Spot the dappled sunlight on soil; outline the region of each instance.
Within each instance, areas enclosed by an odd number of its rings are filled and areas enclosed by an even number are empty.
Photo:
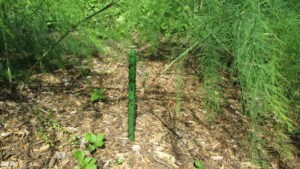
[[[202,161],[208,169],[238,169],[255,168],[247,155],[247,135],[248,125],[246,117],[240,114],[238,101],[228,94],[229,101],[222,106],[222,118],[217,118],[215,123],[209,123],[205,121],[206,113],[200,105],[202,95],[199,89],[200,84],[195,76],[191,75],[184,76],[183,98],[181,100],[181,111],[179,116],[176,112],[176,74],[171,72],[166,74],[160,74],[167,65],[161,62],[138,63],[137,98],[136,141],[130,142],[127,138],[127,63],[100,62],[96,58],[93,62],[93,67],[89,75],[83,76],[79,70],[58,70],[51,74],[39,74],[34,76],[31,84],[15,99],[10,99],[1,98],[0,105],[0,147],[1,168],[74,168],[76,163],[71,152],[78,149],[85,149],[85,144],[82,138],[85,133],[89,132],[97,134],[104,132],[106,136],[105,147],[97,150],[93,155],[97,160],[97,164],[100,168],[131,169],[192,169],[194,160],[198,159]],[[106,100],[92,103],[90,99],[89,88],[105,88]],[[115,159],[125,159],[124,163],[117,165]],[[279,168],[275,160],[272,168]],[[233,89],[228,85],[229,92]]]

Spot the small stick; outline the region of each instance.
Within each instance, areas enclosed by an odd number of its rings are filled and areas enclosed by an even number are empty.
[[[190,47],[183,52],[175,59],[171,62],[172,63],[168,65],[167,68],[164,69],[162,73],[163,74],[172,67],[174,63],[175,63],[183,57],[185,56],[192,50],[199,45],[199,42],[194,43],[191,47]]]

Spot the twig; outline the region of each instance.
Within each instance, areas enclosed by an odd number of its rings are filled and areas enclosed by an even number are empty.
[[[111,2],[111,3],[107,5],[101,9],[87,17],[83,19],[77,23],[75,24],[66,32],[51,46],[50,47],[48,50],[43,53],[41,57],[39,57],[31,69],[29,73],[22,84],[21,85],[19,89],[21,91],[28,82],[33,72],[36,67],[40,62],[41,61],[58,45],[61,41],[77,27],[84,22],[85,22],[91,18],[108,9],[117,3],[115,2]]]
[[[228,49],[216,36],[216,35],[213,34],[212,36],[216,39],[218,43],[220,43],[221,46],[232,56],[234,56]]]
[[[170,64],[163,70],[162,75],[164,73],[173,66],[174,62],[175,63],[180,59],[185,56],[192,50],[199,45],[199,42],[194,43],[191,47],[190,47],[183,52],[175,59],[170,63],[172,64]]]
[[[167,122],[161,117],[153,112],[151,111],[149,112],[155,117],[161,122],[162,122],[162,124],[178,138],[180,139],[183,137],[179,135],[177,131],[176,133],[176,129],[175,129]]]

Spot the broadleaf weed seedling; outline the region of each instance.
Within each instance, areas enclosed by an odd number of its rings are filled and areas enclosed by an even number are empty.
[[[199,160],[195,160],[194,163],[195,167],[198,169],[206,169],[203,163]]]
[[[122,165],[123,164],[125,160],[120,158],[117,158],[116,161],[117,165]]]
[[[125,160],[121,158],[117,158],[114,163],[110,164],[111,167],[114,167],[118,165],[122,165],[125,161]]]
[[[104,142],[105,134],[103,133],[101,133],[97,135],[95,135],[91,133],[87,133],[86,135],[85,133],[85,138],[87,141],[87,142],[91,143],[88,146],[88,150],[90,153],[94,152],[96,148],[102,148],[100,147],[104,146]]]
[[[73,152],[73,154],[76,160],[79,164],[79,166],[77,166],[73,169],[97,169],[96,163],[97,161],[95,158],[85,157],[84,152],[80,150],[77,150]]]
[[[96,101],[103,101],[105,98],[105,89],[103,88],[96,89],[90,88],[90,92],[91,98],[90,96],[91,101],[95,102]]]

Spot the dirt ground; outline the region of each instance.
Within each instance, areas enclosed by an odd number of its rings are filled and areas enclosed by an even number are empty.
[[[241,114],[238,101],[238,91],[227,85],[227,100],[222,106],[221,110],[222,116],[214,123],[210,123],[205,120],[207,112],[201,106],[202,91],[198,89],[201,85],[191,69],[185,70],[183,96],[181,100],[181,113],[176,112],[176,71],[172,70],[165,74],[161,74],[168,63],[156,61],[138,63],[137,78],[137,102],[136,141],[130,142],[127,138],[127,94],[128,76],[127,72],[128,66],[125,60],[119,62],[103,60],[94,57],[92,63],[83,62],[81,67],[92,66],[91,71],[74,69],[62,70],[57,70],[52,73],[36,74],[31,78],[31,82],[22,92],[10,95],[7,86],[1,84],[0,95],[0,168],[36,169],[43,168],[56,169],[61,168],[70,169],[77,165],[72,153],[75,149],[85,150],[84,134],[89,132],[97,134],[102,133],[106,134],[105,147],[97,150],[92,156],[97,159],[98,168],[112,169],[193,169],[194,160],[198,159],[203,162],[207,169],[240,169],[255,168],[250,159],[248,150],[247,133],[249,126],[247,118]],[[105,88],[106,100],[93,103],[90,99],[89,88]],[[275,159],[268,165],[274,169],[280,169],[281,165],[279,160]],[[115,159],[124,159],[123,164],[117,164]],[[295,162],[291,161],[291,166],[296,166]]]

